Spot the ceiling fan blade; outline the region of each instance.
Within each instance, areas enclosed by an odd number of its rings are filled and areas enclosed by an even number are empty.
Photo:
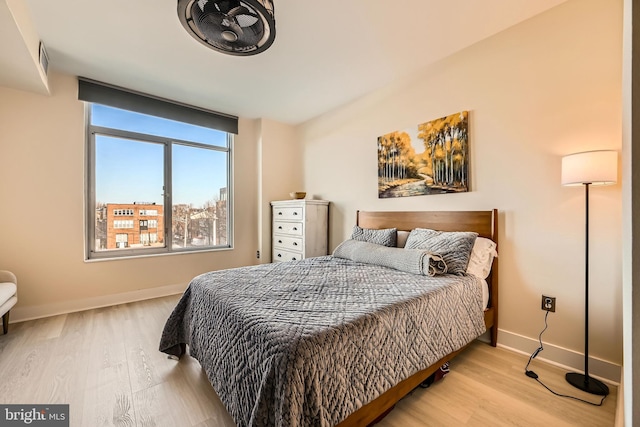
[[[238,0],[215,0],[211,3],[214,3],[217,10],[222,13],[224,14],[228,14],[233,10],[239,7],[241,7],[241,2]]]
[[[235,17],[237,15],[244,15],[246,14],[251,15],[251,11],[246,7],[241,5],[236,7],[235,7],[230,10],[227,12],[227,16],[231,17]]]

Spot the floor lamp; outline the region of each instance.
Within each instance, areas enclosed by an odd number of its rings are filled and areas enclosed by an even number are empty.
[[[566,374],[566,380],[575,387],[589,393],[603,396],[609,394],[609,389],[604,383],[589,376],[588,359],[589,326],[588,328],[589,312],[589,187],[593,185],[608,185],[615,184],[617,180],[617,151],[606,151],[585,152],[568,155],[562,158],[562,185],[569,186],[583,185],[585,189],[585,221],[586,225],[585,232],[585,331],[584,374],[572,372]]]

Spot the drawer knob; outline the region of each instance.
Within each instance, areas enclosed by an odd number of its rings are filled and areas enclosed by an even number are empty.
[[[282,212],[278,212],[278,215],[282,215],[283,213]]]
[[[294,257],[291,259],[295,261],[297,259]]]
[[[296,212],[294,212],[293,215],[296,216],[299,214]]]
[[[282,243],[282,240],[278,240],[278,243]]]
[[[279,226],[278,229],[281,230],[284,228],[281,226]]]
[[[293,245],[296,246],[299,244],[297,242],[293,242]]]
[[[282,257],[282,254],[277,254],[278,257]]]
[[[297,227],[293,227],[293,230],[296,231],[297,231]]]

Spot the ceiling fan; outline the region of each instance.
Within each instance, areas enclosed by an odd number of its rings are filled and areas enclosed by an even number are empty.
[[[231,55],[244,56],[254,55],[264,51],[270,47],[274,41],[276,32],[275,27],[273,0],[178,0],[177,10],[180,21],[188,33],[197,40],[209,48]]]

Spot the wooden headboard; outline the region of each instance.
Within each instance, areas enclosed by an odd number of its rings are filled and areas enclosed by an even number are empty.
[[[415,228],[427,228],[442,231],[475,231],[479,236],[491,239],[498,245],[498,209],[487,211],[358,211],[356,222],[360,227],[373,229],[394,228],[405,231],[409,231]],[[490,325],[491,345],[496,346],[497,342],[498,318],[498,258],[494,258],[491,275],[487,278],[490,288],[489,306],[485,314],[486,322]]]
[[[396,228],[400,230],[409,231],[415,228],[426,228],[443,231],[475,231],[482,237],[488,238],[497,243],[497,209],[489,211],[384,211],[379,212],[357,211],[357,224],[363,228],[379,229],[386,228]]]

